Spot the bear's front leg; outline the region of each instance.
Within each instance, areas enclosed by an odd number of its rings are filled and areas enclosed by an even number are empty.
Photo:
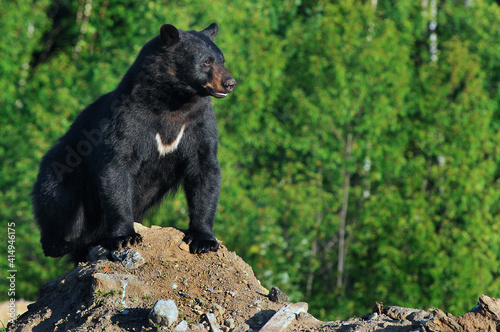
[[[117,250],[132,245],[142,243],[142,236],[134,231],[134,219],[132,201],[132,196],[130,184],[130,176],[126,169],[121,169],[113,167],[108,167],[102,178],[101,189],[101,198],[105,221],[106,231],[103,237],[102,245],[110,250]]]
[[[216,155],[201,163],[198,171],[186,176],[184,180],[184,188],[188,204],[190,221],[189,228],[184,238],[184,242],[190,245],[190,253],[204,253],[210,251],[216,251],[219,246],[213,230],[214,219],[216,213],[220,189],[221,173]]]

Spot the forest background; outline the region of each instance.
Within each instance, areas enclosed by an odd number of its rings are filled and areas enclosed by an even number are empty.
[[[102,94],[114,89],[144,44],[158,33],[162,23],[171,23],[184,30],[202,30],[215,21],[221,26],[216,41],[226,56],[226,66],[239,83],[234,93],[222,100],[213,100],[220,131],[220,159],[223,179],[215,230],[219,239],[249,263],[265,287],[278,286],[296,301],[308,301],[312,313],[322,319],[338,319],[369,311],[375,301],[411,307],[436,306],[459,315],[473,307],[480,293],[500,298],[500,92],[500,8],[493,0],[331,1],[298,0],[164,1],[62,0],[1,1],[0,11],[0,205],[2,258],[0,300],[7,300],[7,224],[15,222],[16,297],[35,301],[38,287],[72,268],[65,261],[43,257],[29,196],[42,156],[67,129],[81,109]],[[150,213],[143,223],[187,228],[189,218],[182,192]]]

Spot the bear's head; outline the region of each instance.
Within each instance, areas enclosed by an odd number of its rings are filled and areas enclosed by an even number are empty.
[[[169,69],[175,78],[185,89],[189,89],[201,96],[213,96],[219,98],[224,98],[233,90],[236,85],[236,81],[227,70],[224,65],[225,60],[221,51],[214,43],[214,39],[217,34],[219,29],[217,24],[213,23],[207,28],[201,31],[182,31],[169,24],[164,24],[160,30],[160,37],[164,47],[169,56],[170,61],[169,65]]]

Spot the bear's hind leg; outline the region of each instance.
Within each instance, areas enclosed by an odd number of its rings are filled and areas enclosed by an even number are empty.
[[[81,235],[83,227],[84,219],[83,206],[71,207],[61,208],[53,212],[56,213],[40,213],[37,217],[41,230],[41,242],[44,255],[50,257],[60,257],[75,251],[75,241],[77,241]]]
[[[41,240],[43,251],[45,256],[50,257],[60,257],[65,255],[73,251],[73,246],[70,242],[62,241],[54,241],[51,239],[49,240],[41,238],[43,239]]]

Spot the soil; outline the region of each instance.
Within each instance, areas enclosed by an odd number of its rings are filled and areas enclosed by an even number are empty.
[[[397,307],[385,307],[381,304],[376,305],[372,313],[345,321],[321,322],[306,312],[287,312],[294,309],[286,302],[272,302],[268,295],[270,291],[261,286],[251,267],[233,252],[229,252],[223,244],[216,253],[192,254],[182,240],[185,233],[173,228],[147,227],[137,224],[136,229],[143,237],[143,242],[130,248],[129,253],[138,252],[143,259],[135,260],[138,266],[125,267],[125,261],[104,259],[80,265],[70,272],[40,288],[38,301],[28,306],[28,311],[18,317],[15,323],[7,326],[8,331],[173,331],[187,325],[187,331],[258,331],[267,323],[263,331],[354,331],[367,332],[379,330],[390,331],[450,331],[464,329],[465,316],[455,317],[435,309],[429,311]],[[500,301],[483,296],[478,306],[470,313],[471,319],[481,322],[481,330],[496,329],[500,322]],[[178,310],[178,319],[169,327],[150,323],[149,316],[156,301],[170,299],[174,301]],[[289,319],[284,324],[283,314],[279,315],[283,310]],[[106,252],[100,252],[105,257],[111,256]],[[278,296],[278,301],[288,298]]]

